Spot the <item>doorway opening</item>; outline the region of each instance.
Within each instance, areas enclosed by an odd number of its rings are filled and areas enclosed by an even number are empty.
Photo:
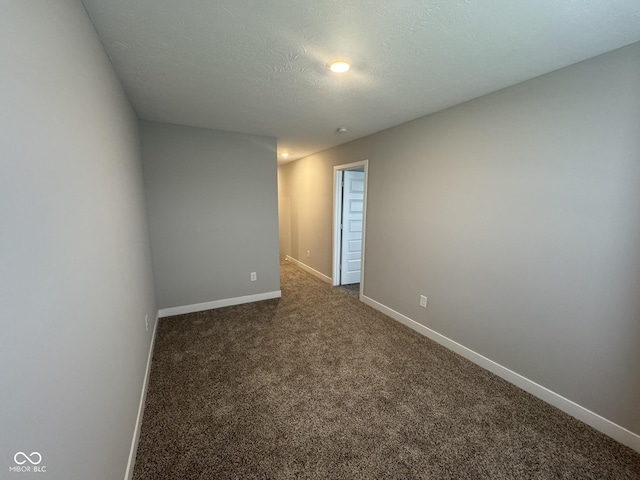
[[[364,290],[366,214],[368,170],[368,160],[361,161],[334,167],[334,197],[333,230],[333,269],[332,286],[346,285],[359,286],[359,297],[362,298]]]

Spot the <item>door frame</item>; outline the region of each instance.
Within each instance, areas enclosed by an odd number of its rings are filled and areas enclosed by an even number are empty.
[[[341,243],[341,237],[340,224],[342,216],[342,194],[341,173],[347,170],[364,169],[364,193],[363,214],[362,237],[362,253],[360,275],[360,289],[359,296],[361,300],[364,293],[365,249],[366,224],[367,210],[368,174],[368,159],[351,163],[335,166],[333,168],[333,195],[333,252],[332,285],[337,287],[340,283]]]

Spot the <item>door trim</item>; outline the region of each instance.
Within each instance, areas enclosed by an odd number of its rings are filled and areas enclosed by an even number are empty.
[[[341,173],[342,171],[364,168],[364,192],[362,238],[362,252],[359,296],[361,301],[364,293],[364,287],[366,231],[367,205],[368,183],[368,159],[356,162],[335,166],[333,168],[333,177],[334,181],[333,190],[333,202],[334,206],[333,211],[333,252],[332,285],[337,287],[340,283],[340,261],[341,243],[340,226],[342,206],[342,196]]]

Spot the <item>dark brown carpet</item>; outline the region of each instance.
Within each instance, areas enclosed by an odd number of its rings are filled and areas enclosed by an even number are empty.
[[[163,319],[159,324],[140,442],[134,474],[134,479],[413,479],[640,479],[640,455],[365,305],[339,288],[332,288],[289,263],[282,264],[282,299],[274,300]]]

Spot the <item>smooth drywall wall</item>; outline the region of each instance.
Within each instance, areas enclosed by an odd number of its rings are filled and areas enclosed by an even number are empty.
[[[2,478],[42,478],[63,480],[124,479],[134,431],[156,312],[138,136],[137,120],[80,1],[11,0],[3,2],[0,18],[0,220],[0,366],[0,469]],[[38,452],[42,458],[38,466],[47,473],[12,473],[17,452]],[[33,470],[33,465],[19,454],[17,460]],[[144,329],[148,313],[150,329]]]
[[[280,167],[281,197],[281,245],[285,253],[326,275],[331,275],[332,166],[369,159],[369,170],[364,295],[420,323],[639,435],[640,429],[640,215],[640,43],[589,60],[414,121]],[[420,293],[428,296],[428,309],[418,307]]]
[[[330,277],[332,273],[332,252],[333,178],[333,166],[342,163],[350,163],[365,159],[355,157],[344,162],[340,162],[341,156],[333,157],[330,150],[324,155],[317,155],[289,163],[278,169],[279,185],[280,252],[282,259],[287,255],[299,260],[318,271]]]
[[[185,306],[280,291],[278,241],[276,138],[233,133],[143,121],[141,125],[143,160],[157,297],[160,309]],[[251,282],[250,272],[256,272],[258,280]]]

